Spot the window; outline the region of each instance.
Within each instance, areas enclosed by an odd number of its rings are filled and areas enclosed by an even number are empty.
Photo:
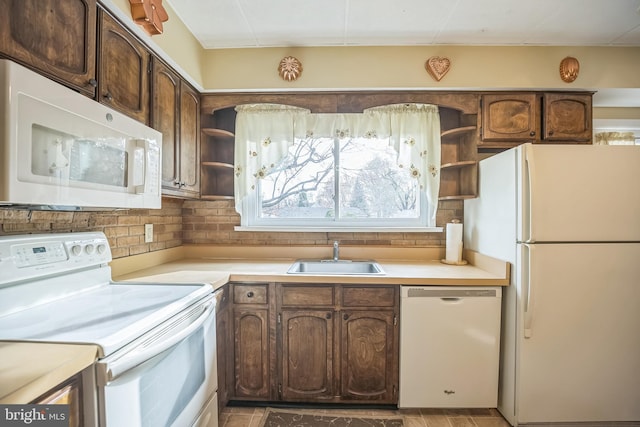
[[[438,148],[432,156],[439,159],[439,119],[436,113],[437,131],[428,131],[426,137],[414,134],[426,125],[413,126],[408,134],[394,136],[392,122],[388,112],[375,109],[367,114],[313,115],[306,110],[269,106],[239,107],[236,129],[236,209],[241,213],[242,227],[272,229],[303,230],[358,230],[395,231],[399,229],[433,230],[439,182],[439,162],[433,162],[428,153],[434,144]],[[424,108],[414,106],[410,111],[424,116]],[[434,136],[438,139],[426,144],[420,142]]]

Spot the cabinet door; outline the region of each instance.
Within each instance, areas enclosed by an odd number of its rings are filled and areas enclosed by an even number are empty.
[[[152,97],[152,115],[151,126],[162,133],[162,183],[163,189],[175,190],[179,188],[179,141],[178,137],[179,127],[180,79],[169,67],[156,58],[153,58]]]
[[[590,143],[592,136],[592,96],[589,94],[553,94],[549,93],[543,95],[544,127],[544,132],[543,139],[549,141],[569,141]]]
[[[397,335],[394,311],[389,310],[379,311],[362,311],[348,310],[341,313],[341,399],[348,401],[376,401],[376,403],[397,403],[398,366]]]
[[[233,374],[234,370],[233,359],[233,347],[231,319],[231,311],[229,308],[229,285],[225,285],[223,288],[216,292],[216,344],[217,366],[218,392],[217,390],[218,404],[218,408],[224,408],[229,400],[233,386]]]
[[[99,56],[98,91],[98,100],[141,122],[148,123],[149,115],[149,74],[150,54],[138,40],[103,10],[100,10],[100,33]]]
[[[331,398],[335,394],[333,385],[334,379],[333,361],[334,351],[334,312],[330,309],[325,310],[284,310],[281,315],[282,357],[281,355],[282,382],[279,387],[282,400],[296,400],[313,401]]]
[[[71,87],[92,98],[95,94],[96,9],[96,0],[0,0],[0,52],[30,67],[35,68],[49,77]]]
[[[267,309],[244,308],[234,310],[234,346],[235,398],[257,398],[268,399],[270,395],[269,352],[269,318]]]
[[[84,425],[83,414],[82,374],[78,374],[41,396],[31,403],[36,404],[51,405],[62,404],[69,405],[69,427],[79,427]]]
[[[179,111],[180,129],[180,177],[181,189],[186,196],[197,197],[200,192],[200,186],[199,182],[200,174],[200,150],[199,137],[200,133],[199,94],[182,80],[180,87],[180,107]]]
[[[536,139],[539,116],[537,112],[536,94],[495,94],[482,96],[482,141],[499,141],[512,142],[532,141]]]

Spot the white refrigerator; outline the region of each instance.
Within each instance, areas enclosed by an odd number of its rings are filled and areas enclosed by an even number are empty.
[[[482,160],[479,165],[479,198],[464,201],[464,247],[510,262],[512,266],[511,285],[504,289],[503,298],[498,409],[512,425],[573,423],[640,422],[640,146],[542,145],[525,144]]]

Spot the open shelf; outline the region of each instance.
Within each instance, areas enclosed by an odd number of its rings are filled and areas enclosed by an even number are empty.
[[[441,132],[441,141],[447,141],[458,142],[454,138],[467,133],[474,131],[478,128],[475,126],[465,126],[451,129]]]
[[[441,174],[439,200],[462,200],[477,197],[477,164],[478,160],[477,151],[477,114],[465,114],[458,110],[452,108],[440,107],[441,129]]]
[[[201,121],[204,125],[202,129],[201,162],[201,200],[228,200],[233,199],[234,185],[235,118],[236,114],[234,107],[229,107],[216,110],[211,114],[204,114]]]
[[[222,129],[214,128],[203,128],[202,131],[205,135],[223,138],[227,137],[228,138],[233,138],[236,136],[233,132]]]

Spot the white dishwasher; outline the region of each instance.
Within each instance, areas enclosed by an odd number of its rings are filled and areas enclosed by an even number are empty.
[[[501,307],[501,287],[473,287],[401,286],[400,325],[400,389],[398,406],[402,408],[493,408],[497,406]]]

